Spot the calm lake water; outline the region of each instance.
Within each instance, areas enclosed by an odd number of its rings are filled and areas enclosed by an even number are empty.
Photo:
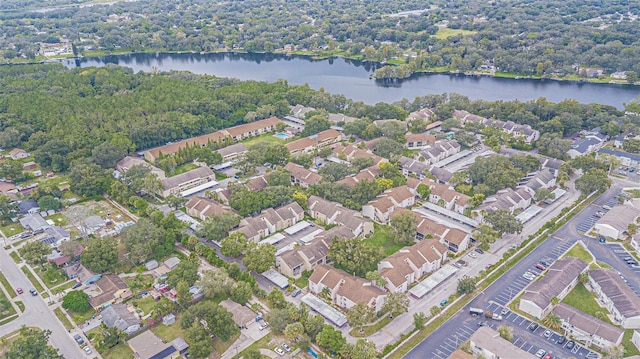
[[[327,92],[344,95],[349,98],[371,104],[379,102],[393,102],[406,98],[411,100],[417,96],[423,96],[427,94],[458,93],[474,99],[499,100],[516,100],[525,101],[542,97],[555,103],[566,99],[574,99],[582,103],[597,103],[610,105],[620,108],[626,103],[640,96],[640,86],[597,84],[564,81],[511,79],[442,74],[419,74],[409,79],[398,82],[386,83],[369,79],[378,64],[336,58],[327,60],[313,60],[307,57],[260,54],[237,54],[227,53],[205,54],[161,54],[138,54],[85,58],[78,60],[65,60],[65,64],[70,67],[77,66],[85,67],[100,66],[111,63],[131,68],[136,72],[158,70],[162,71],[179,70],[186,70],[194,73],[236,78],[243,80],[274,81],[282,78],[293,84],[306,84],[315,89],[323,88]]]

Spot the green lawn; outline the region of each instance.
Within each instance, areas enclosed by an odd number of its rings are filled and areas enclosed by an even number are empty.
[[[386,316],[378,322],[372,325],[365,326],[362,333],[359,332],[359,329],[355,328],[351,330],[349,334],[355,337],[366,337],[371,335],[379,331],[385,326],[391,322],[391,320],[388,315],[384,315]]]
[[[624,350],[625,357],[628,357],[640,355],[640,350],[633,344],[631,340],[634,331],[635,330],[631,329],[629,330],[625,330],[622,341],[622,346],[624,347],[625,351]]]
[[[579,259],[586,263],[591,263],[594,259],[590,252],[583,247],[579,244],[575,244],[564,256],[563,258],[566,257],[574,257]]]
[[[9,301],[5,296],[3,292],[0,291],[0,302],[7,304],[6,309],[5,308],[6,313],[3,315],[1,311],[0,313],[0,320],[7,318],[16,314],[15,308],[13,307]]]
[[[19,255],[16,251],[10,253],[11,258],[17,263],[21,263],[22,260]]]
[[[127,344],[121,343],[103,353],[101,353],[102,357],[106,359],[133,358],[133,353]]]
[[[176,317],[176,322],[170,326],[166,326],[160,322],[160,323],[151,329],[153,333],[160,337],[165,342],[170,342],[178,337],[182,337],[184,339],[186,335],[179,322],[179,314]]]
[[[18,223],[13,223],[8,225],[1,228],[0,228],[5,235],[6,237],[10,237],[24,231],[24,228]]]
[[[25,274],[28,278],[36,290],[41,293],[44,292],[44,288],[42,286],[36,279],[30,270],[25,266],[24,266],[20,268]]]
[[[52,265],[46,265],[38,270],[35,271],[49,289],[57,286],[69,280],[62,272],[62,270]]]
[[[374,222],[374,233],[371,237],[364,240],[365,243],[368,243],[374,246],[383,248],[385,256],[391,255],[395,253],[405,245],[396,243],[395,244],[393,237],[389,234],[390,230],[390,226],[380,225]]]
[[[57,225],[59,226],[63,226],[67,224],[68,224],[68,218],[61,213],[56,213],[56,214],[46,217],[46,219],[51,220]]]
[[[75,284],[78,282],[71,280],[73,281],[66,282],[65,284],[61,285],[58,286],[52,289],[51,290],[52,293],[55,294],[61,293],[66,290],[70,288]]]
[[[153,275],[140,275],[140,274],[134,277],[127,277],[122,280],[128,284],[132,291],[141,290],[147,289],[153,285],[155,279]]]
[[[236,335],[232,336],[229,340],[225,341],[221,341],[219,338],[215,338],[213,341],[214,350],[218,353],[222,354],[223,353],[236,341],[241,334],[239,331]]]
[[[13,288],[9,283],[6,278],[3,274],[4,273],[0,272],[0,285],[2,285],[8,293],[11,298],[15,298],[17,295]]]
[[[79,313],[71,311],[68,311],[68,313],[72,318],[76,325],[79,325],[87,321],[92,318],[95,314],[94,310],[89,309],[84,313]]]
[[[147,297],[140,299],[134,300],[133,303],[135,305],[140,309],[146,314],[147,314],[152,310],[156,303],[151,296],[147,296]]]
[[[186,163],[185,163],[176,167],[175,171],[171,176],[179,175],[180,174],[185,173],[194,169],[198,168],[198,166],[190,162]]]
[[[65,328],[69,330],[74,328],[74,325],[71,323],[69,321],[65,314],[63,313],[62,308],[58,307],[59,308],[54,309],[54,312],[59,321],[63,324]]]
[[[278,137],[274,136],[274,133],[268,133],[255,137],[249,138],[245,140],[241,141],[246,147],[249,147],[254,144],[259,142],[276,143],[283,143],[288,142]]]
[[[18,307],[22,313],[23,312],[25,311],[25,306],[23,302],[21,301],[15,301],[16,306],[18,306]]]
[[[440,28],[434,36],[438,39],[445,39],[453,36],[460,35],[464,36],[468,35],[472,35],[477,33],[477,31],[472,31],[461,29]]]
[[[595,295],[591,292],[582,284],[578,283],[574,289],[564,298],[562,302],[567,304],[575,308],[595,317],[597,312],[601,312],[605,314],[609,314],[608,310],[599,306],[595,299]],[[611,324],[608,318],[601,319],[610,324]]]

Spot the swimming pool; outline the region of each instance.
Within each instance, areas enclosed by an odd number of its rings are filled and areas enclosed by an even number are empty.
[[[289,135],[285,133],[279,132],[280,133],[276,133],[275,136],[283,139],[288,139],[290,136]]]

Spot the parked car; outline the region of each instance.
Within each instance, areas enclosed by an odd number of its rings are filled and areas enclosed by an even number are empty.
[[[472,258],[477,258],[477,255],[475,253],[471,252],[467,255]]]
[[[549,330],[546,330],[543,334],[545,338],[550,338],[552,334],[553,333]]]
[[[546,353],[547,352],[543,349],[539,349],[536,353],[535,356],[539,358],[542,358]]]
[[[292,292],[291,296],[294,297],[299,296],[297,295],[301,294],[301,289],[296,289]]]
[[[453,265],[457,268],[462,268],[462,264],[461,264],[457,262],[453,263]]]
[[[487,324],[487,322],[486,321],[482,321],[478,323],[478,326],[483,327],[481,326],[486,326]]]
[[[73,337],[75,341],[79,344],[83,344],[84,342],[83,338],[78,334],[75,334],[77,335],[73,335],[75,336]]]
[[[606,238],[603,236],[599,236],[598,241],[599,239],[599,243],[604,243],[606,242]]]
[[[283,343],[282,346],[282,348],[288,352],[290,352],[292,350],[290,346],[289,346],[285,343]]]
[[[83,285],[81,284],[83,283],[77,282],[79,283],[76,283],[70,288],[74,289],[78,288]]]
[[[38,294],[38,292],[33,288],[32,288],[28,291],[30,292],[32,296],[37,296]]]
[[[565,343],[566,341],[566,337],[562,336],[557,339],[556,343],[561,345]]]
[[[573,349],[574,345],[575,347],[575,342],[573,341],[569,341],[568,343],[567,341],[566,348],[569,349]]]
[[[267,328],[268,327],[268,323],[264,321],[260,324],[259,329],[259,330],[263,330]]]
[[[508,314],[509,311],[506,307],[502,309],[501,314],[501,315],[505,316],[504,315]]]
[[[284,350],[278,347],[277,346],[274,350],[275,352],[281,356],[283,356],[285,354]]]
[[[474,248],[475,252],[480,253],[478,254],[483,254],[484,252],[483,250],[479,248],[475,248],[475,250]]]
[[[547,353],[543,358],[544,359],[553,359],[553,355],[551,353]]]
[[[535,265],[536,268],[542,271],[546,270],[546,267],[539,263]]]
[[[440,306],[444,306],[449,302],[447,301],[449,300],[445,299],[440,302]]]
[[[549,267],[550,263],[545,260],[539,260],[539,263],[546,267]]]
[[[540,326],[536,323],[533,323],[533,322],[529,325],[528,329],[532,331],[534,331]]]
[[[22,294],[23,293],[23,289],[21,288],[17,288],[16,291],[18,294]]]
[[[85,346],[83,349],[86,353],[88,355],[92,353],[92,351],[90,347],[89,346]]]
[[[491,268],[493,264],[487,264],[485,268],[487,270]]]

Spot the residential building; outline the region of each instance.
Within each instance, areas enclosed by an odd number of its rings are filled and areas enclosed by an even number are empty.
[[[379,223],[385,224],[389,222],[391,214],[395,208],[406,208],[415,204],[415,196],[406,185],[387,190],[382,193],[362,207],[362,211],[363,215]]]
[[[594,229],[597,233],[603,236],[621,240],[625,239],[628,226],[629,223],[635,223],[636,218],[640,215],[640,209],[637,208],[630,205],[617,205],[601,217],[595,224]]]
[[[421,133],[419,134],[406,134],[405,137],[406,143],[405,145],[407,149],[423,149],[423,148],[436,143],[436,138],[434,135]]]
[[[453,176],[453,173],[443,168],[435,167],[436,166],[431,166],[429,170],[434,177],[441,183],[447,184]]]
[[[294,106],[290,106],[292,116],[299,119],[304,119],[307,112],[315,111],[315,108],[311,107],[306,107],[302,105],[298,104]]]
[[[338,142],[333,148],[333,156],[341,160],[349,162],[354,158],[371,158],[373,161],[373,165],[378,166],[382,162],[388,162],[388,159],[373,154],[371,150],[359,148],[357,145],[351,144],[345,146]]]
[[[203,221],[209,218],[221,215],[225,213],[233,213],[234,211],[231,207],[219,203],[206,197],[194,196],[185,204],[187,214],[191,216],[199,219]]]
[[[180,337],[168,343],[164,343],[162,339],[155,335],[151,330],[148,330],[135,337],[127,340],[127,343],[132,351],[134,359],[170,359],[179,358],[187,352],[188,344]]]
[[[381,275],[387,281],[386,288],[391,292],[402,293],[407,292],[410,286],[425,275],[433,272],[439,269],[445,261],[447,257],[447,248],[438,241],[438,239],[425,239],[409,247],[404,247],[397,252],[379,262],[377,268]]]
[[[601,158],[604,155],[612,156],[616,158],[620,161],[620,165],[627,167],[640,168],[640,155],[621,151],[606,149],[603,148],[598,150],[597,154],[597,158]]]
[[[115,302],[123,300],[132,296],[132,294],[128,286],[121,278],[114,274],[107,274],[109,275],[104,275],[98,280],[95,283],[99,290],[99,294],[91,297],[88,301],[95,310],[99,310],[115,303]]]
[[[446,246],[448,250],[455,254],[459,253],[466,250],[469,246],[471,238],[470,234],[457,228],[448,228],[440,237],[440,241]]]
[[[524,181],[521,181],[517,188],[523,188],[533,197],[538,189],[544,188],[549,189],[555,186],[556,182],[556,178],[552,169],[547,168],[543,168],[532,176],[525,177]]]
[[[0,181],[0,194],[6,195],[9,194],[17,194],[18,190],[16,185],[10,182],[2,181]]]
[[[222,156],[222,162],[233,162],[243,157],[248,151],[247,147],[241,143],[237,143],[239,144],[234,144],[221,148],[216,151]]]
[[[18,209],[21,214],[35,214],[39,212],[40,208],[36,200],[30,199],[29,199],[21,201],[18,205]]]
[[[420,180],[425,179],[427,174],[429,170],[429,165],[423,162],[413,159],[407,157],[401,156],[398,161],[400,168],[402,171],[403,175],[408,176],[414,176]]]
[[[494,195],[487,197],[484,202],[473,210],[477,217],[476,218],[481,219],[485,213],[490,213],[499,210],[507,210],[512,213],[518,209],[525,209],[531,205],[532,195],[525,189],[521,188],[514,190],[507,187],[507,188],[500,190]]]
[[[313,273],[310,277],[308,287],[310,292],[317,295],[321,294],[325,288],[329,291],[329,298],[331,298],[332,303],[346,310],[348,310],[358,303],[365,303],[370,307],[374,309],[376,313],[382,310],[386,296],[385,292],[368,281],[358,277],[353,276],[341,270],[339,270],[325,264],[321,264],[316,266]]]
[[[453,117],[460,119],[463,126],[466,122],[471,122],[487,126],[494,126],[511,135],[517,138],[522,138],[525,143],[531,143],[539,139],[540,135],[540,132],[532,129],[529,125],[524,125],[516,124],[510,121],[504,122],[504,121],[489,119],[479,116],[471,114],[469,112],[462,110],[454,110]]]
[[[596,152],[602,148],[604,144],[607,139],[607,136],[601,133],[600,128],[596,128],[592,130],[585,133],[584,136],[578,139],[573,142],[571,148],[567,153],[572,159],[579,156],[586,155],[591,153]]]
[[[166,175],[164,171],[146,162],[143,158],[130,156],[125,157],[116,163],[116,168],[120,173],[124,174],[134,166],[143,166],[150,169],[151,173],[155,174],[160,180],[165,179]]]
[[[240,232],[245,234],[247,240],[256,242],[276,232],[289,227],[301,221],[304,217],[304,211],[300,205],[296,202],[292,202],[275,209],[271,208],[264,209],[259,215],[252,217],[247,217],[242,219],[239,227],[230,233]]]
[[[406,121],[410,121],[416,119],[420,119],[424,120],[428,122],[435,114],[433,110],[429,108],[422,108],[422,109],[410,113],[407,117]]]
[[[328,129],[321,132],[314,136],[317,142],[317,148],[319,149],[339,142],[342,140],[342,136],[340,132],[334,129]]]
[[[436,142],[432,145],[429,145],[422,150],[419,154],[425,164],[434,164],[445,159],[446,158],[460,152],[461,146],[457,141],[453,140],[441,140]]]
[[[22,219],[21,217],[19,221],[25,230],[34,232],[38,231],[43,231],[52,226],[38,213],[31,213],[26,215]]]
[[[85,267],[79,262],[76,263],[65,267],[64,268],[65,273],[69,279],[73,279],[77,278],[78,282],[83,284],[88,285],[92,284],[98,281],[102,276],[102,274],[97,274],[92,272]]]
[[[285,145],[287,149],[292,156],[296,156],[301,154],[305,154],[312,153],[317,147],[317,142],[314,138],[306,137],[301,139],[290,142]]]
[[[357,120],[357,118],[344,115],[340,113],[336,114],[330,113],[328,115],[328,120],[334,124],[344,123],[348,123],[353,122]]]
[[[514,358],[523,359],[536,359],[536,356],[528,352],[523,350],[500,336],[499,332],[487,326],[480,326],[471,336],[469,340],[470,348],[476,355],[488,359]]]
[[[342,225],[350,229],[355,237],[364,236],[374,231],[373,223],[367,219],[363,218],[360,212],[343,207],[340,203],[329,201],[317,196],[310,196],[307,201],[309,210],[307,211],[311,217],[319,220],[326,224],[331,225],[333,224]]]
[[[75,241],[66,241],[61,244],[55,252],[47,256],[47,260],[52,263],[56,264],[58,266],[66,265],[70,262],[76,261],[84,250],[84,248],[79,242]],[[68,253],[68,255],[63,255],[63,253]]]
[[[48,244],[52,247],[56,247],[60,246],[64,242],[70,240],[70,233],[61,227],[59,226],[51,226],[43,230],[45,234],[42,238],[38,240],[46,244]]]
[[[471,206],[468,203],[471,197],[456,191],[447,185],[441,184],[426,177],[421,183],[423,183],[429,187],[431,191],[428,198],[429,202],[436,204],[449,210],[462,214],[464,214],[465,210]],[[417,196],[417,189],[416,194]]]
[[[518,308],[522,311],[532,316],[537,319],[542,319],[550,312],[552,307],[551,299],[555,297],[561,300],[573,289],[577,283],[579,274],[583,273],[588,269],[588,265],[577,258],[571,257],[566,257],[556,262],[549,267],[545,275],[525,289],[524,293],[521,297]]]
[[[14,160],[17,160],[26,158],[30,156],[30,154],[26,151],[22,149],[17,148],[13,148],[9,153],[9,157]]]
[[[293,185],[297,185],[301,187],[306,188],[321,181],[323,177],[319,174],[311,171],[299,165],[292,162],[289,162],[284,168],[290,173],[291,177],[291,181]]]
[[[343,179],[338,181],[337,183],[342,183],[346,184],[351,187],[354,187],[358,182],[365,181],[373,181],[380,176],[380,170],[378,166],[374,165],[369,167],[365,168],[356,174],[354,175],[348,176]]]
[[[145,159],[152,163],[157,159],[162,156],[172,155],[189,146],[198,146],[202,147],[213,146],[221,147],[230,141],[235,142],[248,138],[271,132],[275,130],[275,125],[281,121],[275,117],[256,121],[236,126],[221,130],[208,134],[195,137],[145,151],[144,154]]]
[[[607,323],[590,315],[572,307],[564,303],[559,303],[552,311],[562,319],[562,328],[566,333],[566,335],[574,338],[574,339],[583,343],[587,346],[593,345],[602,349],[621,344],[624,332],[625,331]]]
[[[140,320],[129,310],[125,304],[115,304],[108,307],[101,312],[102,322],[108,327],[114,327],[121,331],[122,331],[129,335],[133,334],[140,329]]]
[[[616,324],[620,325],[626,329],[640,329],[640,299],[623,279],[612,269],[596,269],[588,272],[590,286],[596,295],[600,303],[611,313]]]
[[[257,176],[250,179],[245,183],[245,187],[250,191],[255,192],[260,191],[265,188],[268,187],[269,184],[264,174],[259,176]]]
[[[257,314],[247,307],[239,304],[229,299],[227,299],[220,302],[220,305],[225,308],[228,312],[232,314],[234,323],[241,329],[246,328],[251,324],[256,322]]]
[[[162,189],[159,194],[160,195],[165,198],[171,195],[182,196],[186,192],[195,188],[203,190],[217,185],[214,172],[209,167],[199,167],[190,171],[167,178],[161,180]]]
[[[553,158],[542,157],[538,157],[541,163],[543,169],[547,169],[551,171],[553,173],[554,177],[558,177],[559,173],[560,166],[564,163],[564,161]]]

